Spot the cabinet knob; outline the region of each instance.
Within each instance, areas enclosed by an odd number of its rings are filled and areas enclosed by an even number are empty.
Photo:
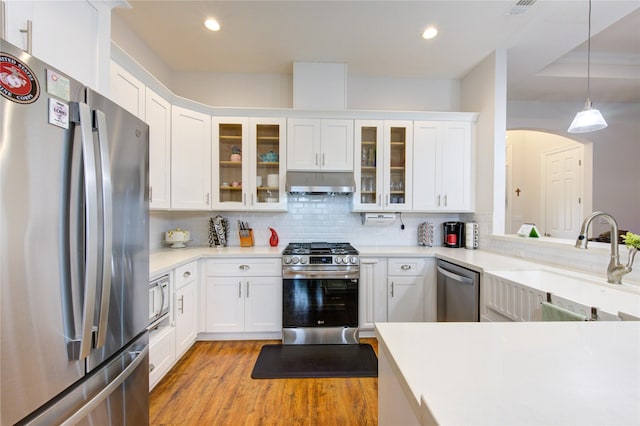
[[[188,278],[191,274],[191,272],[190,271],[186,271],[183,273],[183,277],[186,278]]]
[[[156,368],[154,364],[150,363],[149,366],[149,372],[152,372]]]
[[[411,269],[411,265],[410,265],[404,264],[406,265],[402,265],[401,268],[402,270],[406,271]]]
[[[245,271],[250,269],[250,266],[245,264],[241,265],[239,267],[240,270]]]

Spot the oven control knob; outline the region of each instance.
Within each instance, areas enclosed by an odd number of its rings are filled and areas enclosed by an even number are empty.
[[[338,258],[337,256],[336,263],[341,264],[346,264],[346,260],[343,256],[339,256]]]
[[[293,257],[292,259],[292,263],[294,264],[298,264],[299,262],[299,258],[297,257]]]
[[[306,264],[308,263],[308,259],[305,257],[301,257],[300,260],[300,264]]]
[[[284,256],[283,261],[285,264],[289,264],[293,261],[292,260],[291,256]]]
[[[349,259],[349,262],[352,264],[357,264],[358,260],[359,259],[355,256],[351,256]]]

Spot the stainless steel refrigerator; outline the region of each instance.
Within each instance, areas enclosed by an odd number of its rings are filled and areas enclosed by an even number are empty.
[[[55,69],[0,39],[0,346],[0,424],[45,424],[148,425],[148,227],[148,125],[109,100]]]

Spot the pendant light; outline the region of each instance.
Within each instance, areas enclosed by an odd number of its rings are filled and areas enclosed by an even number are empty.
[[[607,127],[607,124],[599,110],[592,108],[592,105],[590,97],[590,60],[591,50],[590,46],[591,40],[591,0],[589,0],[588,19],[588,40],[587,75],[587,98],[584,109],[576,114],[576,115],[567,131],[570,133],[584,133],[599,130]]]

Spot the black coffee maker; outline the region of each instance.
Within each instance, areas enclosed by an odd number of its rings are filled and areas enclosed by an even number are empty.
[[[456,248],[463,247],[465,239],[464,222],[443,222],[443,246],[447,247]]]

